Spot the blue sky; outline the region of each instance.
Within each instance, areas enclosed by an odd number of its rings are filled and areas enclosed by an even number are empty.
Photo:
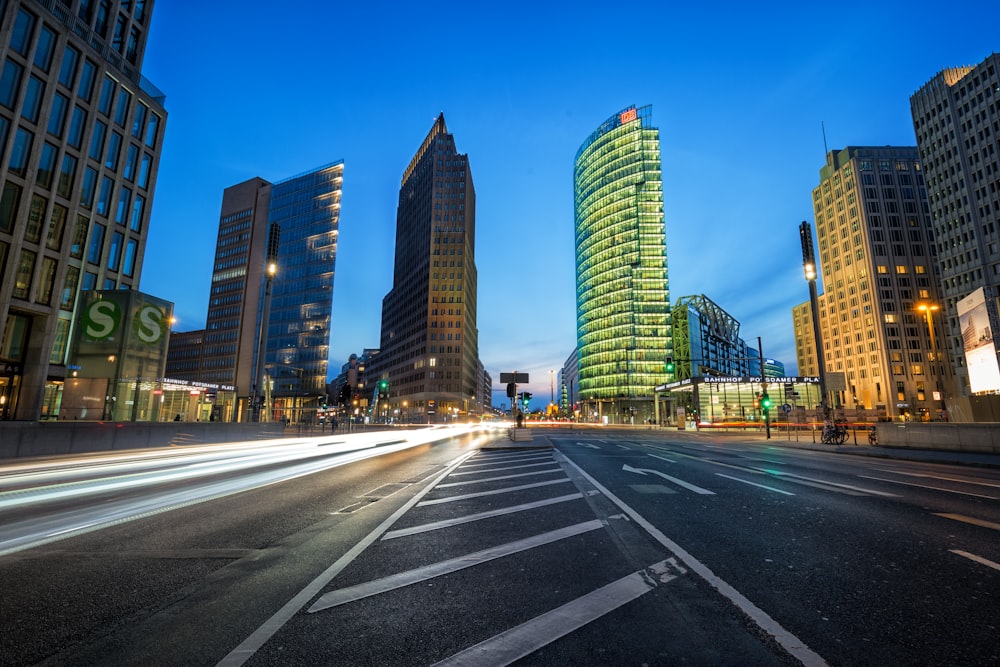
[[[549,370],[558,370],[575,346],[572,161],[581,143],[604,120],[625,106],[652,104],[654,125],[660,129],[671,302],[689,294],[705,294],[741,322],[741,335],[796,372],[791,307],[807,299],[797,225],[813,220],[810,198],[825,160],[823,125],[830,151],[849,145],[915,145],[908,97],[943,68],[977,64],[1000,47],[1000,4],[993,2],[689,3],[510,2],[498,5],[463,2],[332,3],[316,0],[281,5],[255,0],[162,0],[155,5],[143,70],[167,96],[168,121],[140,290],[174,302],[180,331],[204,327],[222,189],[257,175],[273,182],[343,158],[345,173],[334,295],[331,374],[352,354],[379,344],[381,301],[391,287],[396,204],[401,175],[440,111],[461,152],[468,153],[477,196],[478,327],[481,359],[495,380],[495,404],[503,402],[499,372],[530,372],[536,408],[549,401]]]

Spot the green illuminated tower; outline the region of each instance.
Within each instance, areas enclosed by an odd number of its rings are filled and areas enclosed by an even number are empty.
[[[651,106],[632,106],[608,118],[584,142],[576,154],[574,171],[577,325],[579,368],[579,397],[588,416],[607,416],[610,422],[641,422],[654,416],[653,388],[670,380],[665,365],[671,353],[669,298],[659,138],[659,130],[651,126]]]

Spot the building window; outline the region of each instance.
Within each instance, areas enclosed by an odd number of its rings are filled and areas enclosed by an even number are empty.
[[[124,127],[126,122],[130,105],[132,94],[123,88],[119,92],[115,115],[115,121],[119,126]]]
[[[60,308],[64,310],[72,310],[79,282],[80,268],[69,265],[63,284],[63,288],[60,303]]]
[[[55,259],[48,257],[43,257],[42,267],[39,284],[38,294],[36,300],[39,303],[48,305],[50,303],[54,285],[57,263]]]
[[[105,230],[105,226],[98,223],[94,224],[87,256],[87,261],[93,264],[100,264],[101,253],[103,248]]]
[[[99,111],[106,116],[110,116],[114,97],[115,85],[115,81],[106,75],[102,84],[98,105]]]
[[[39,33],[39,37],[35,52],[34,63],[39,69],[47,73],[50,70],[56,37],[55,33],[46,26],[43,26]]]
[[[12,230],[14,221],[17,216],[21,193],[21,187],[9,181],[4,184],[3,192],[0,195],[0,230],[8,233]]]
[[[78,92],[78,96],[85,101],[90,102],[93,91],[94,84],[96,76],[96,66],[90,60],[84,60],[81,72],[79,87]]]
[[[10,42],[11,49],[20,54],[26,56],[30,45],[30,41],[34,26],[35,17],[21,9],[19,10],[15,20]]]
[[[60,70],[58,82],[68,89],[72,89],[73,83],[75,76],[77,63],[79,60],[80,52],[69,44],[65,48]]]
[[[34,252],[24,249],[20,252],[20,258],[17,267],[12,294],[13,298],[27,299],[30,291],[31,281],[37,256]]]
[[[95,161],[100,162],[103,154],[104,142],[107,130],[106,124],[98,120],[95,124],[91,139],[91,144],[88,156]]]
[[[75,106],[73,112],[67,140],[70,146],[79,149],[82,144],[83,131],[87,120],[87,112],[79,106]]]
[[[66,208],[58,204],[54,204],[50,220],[50,224],[47,236],[46,247],[51,250],[59,251],[61,247],[68,213]]]
[[[45,213],[47,206],[47,200],[36,194],[31,196],[27,222],[24,233],[24,239],[29,242],[36,244],[40,242],[41,234]]]
[[[20,83],[23,68],[15,62],[9,60],[5,62],[3,70],[0,74],[0,104],[8,108],[13,109],[16,102],[16,98]]]
[[[80,190],[80,204],[83,208],[92,209],[97,185],[97,171],[90,167],[86,167]]]
[[[57,194],[67,198],[71,197],[72,190],[75,179],[75,173],[77,165],[77,159],[67,153],[64,155],[57,185]]]
[[[74,229],[72,242],[70,252],[71,256],[77,259],[81,259],[83,255],[83,249],[85,245],[87,235],[89,228],[89,221],[87,217],[78,214]]]
[[[21,116],[32,123],[37,123],[42,98],[44,94],[44,90],[45,86],[41,79],[30,75],[21,112]]]

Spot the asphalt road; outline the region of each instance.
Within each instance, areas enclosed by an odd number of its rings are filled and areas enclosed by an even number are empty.
[[[502,437],[465,434],[423,445],[375,448],[379,456],[347,461],[347,454],[309,454],[286,465],[262,453],[256,463],[232,471],[223,462],[250,457],[238,449],[213,455],[214,468],[195,478],[177,474],[195,463],[107,473],[91,465],[64,465],[53,479],[12,483],[13,473],[0,467],[0,552],[12,528],[45,520],[69,537],[24,543],[0,558],[5,593],[0,598],[0,664],[221,665],[633,664],[1000,665],[1000,501],[1000,469],[847,456],[768,443],[663,431],[539,430],[530,448],[514,448]],[[148,514],[75,531],[57,521],[94,519],[102,508],[151,507]],[[132,479],[137,483],[68,497],[25,500],[25,494],[103,484],[108,477]],[[305,464],[315,467],[288,480],[261,481],[261,475]]]

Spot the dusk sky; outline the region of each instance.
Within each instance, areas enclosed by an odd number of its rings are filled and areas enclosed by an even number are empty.
[[[143,72],[167,97],[168,121],[140,290],[175,303],[178,332],[204,327],[223,189],[257,175],[273,183],[343,158],[345,170],[334,292],[330,376],[335,376],[350,354],[379,345],[381,302],[391,287],[396,205],[402,173],[441,111],[461,153],[467,153],[477,196],[478,327],[480,357],[494,380],[494,404],[504,403],[500,372],[530,372],[534,408],[549,402],[549,370],[558,371],[576,344],[572,167],[577,148],[601,122],[627,106],[651,104],[661,143],[670,299],[704,293],[741,322],[741,336],[754,345],[760,335],[765,356],[784,361],[789,376],[797,374],[790,308],[808,299],[797,226],[805,219],[813,225],[811,198],[827,148],[916,144],[909,108],[909,96],[943,68],[977,64],[1000,47],[998,2],[692,3],[523,2],[343,3],[304,1],[284,5],[254,0],[162,0],[155,5]]]

